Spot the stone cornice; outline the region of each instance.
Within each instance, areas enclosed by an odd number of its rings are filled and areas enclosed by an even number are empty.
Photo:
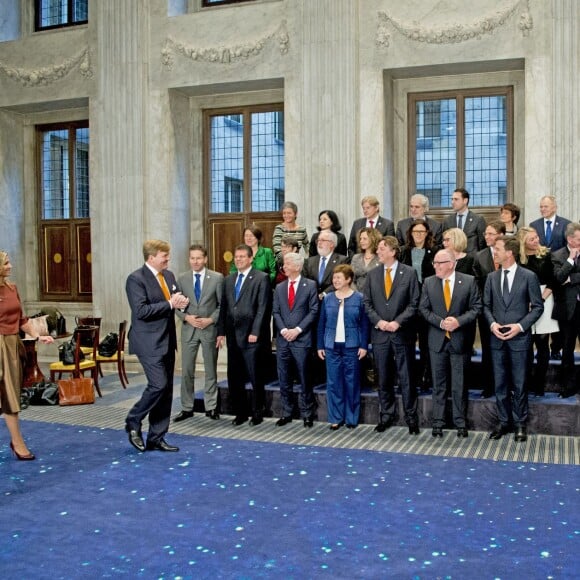
[[[390,44],[390,30],[393,29],[406,38],[415,42],[431,44],[452,44],[465,42],[474,39],[479,39],[483,36],[491,34],[497,29],[501,27],[519,11],[518,27],[525,38],[533,28],[533,21],[529,7],[529,0],[513,0],[511,4],[474,20],[470,23],[453,23],[446,26],[436,27],[422,26],[416,23],[409,23],[397,20],[383,11],[378,11],[378,23],[375,41],[377,46],[381,48],[388,48]]]
[[[25,87],[49,85],[58,81],[66,76],[76,68],[83,77],[92,79],[93,73],[90,61],[88,47],[80,50],[77,54],[65,60],[58,64],[34,69],[10,66],[0,61],[0,73]]]
[[[213,47],[199,47],[189,46],[168,37],[165,42],[161,54],[161,59],[164,66],[169,69],[173,68],[175,54],[194,61],[223,64],[250,59],[259,55],[269,43],[276,43],[281,54],[288,53],[289,37],[284,19],[275,30],[255,41],[228,47],[221,46]]]

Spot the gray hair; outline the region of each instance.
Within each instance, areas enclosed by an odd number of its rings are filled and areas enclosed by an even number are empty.
[[[288,259],[293,262],[295,266],[298,266],[301,270],[302,268],[305,260],[304,256],[294,252],[288,252],[284,257],[284,262]]]
[[[415,200],[419,201],[423,207],[426,213],[429,209],[429,201],[428,197],[422,194],[417,193],[413,195],[412,195],[410,199],[410,201]]]
[[[336,247],[338,239],[336,233],[335,233],[331,231],[325,231],[320,233],[321,236],[324,233],[329,239],[333,245],[335,247]],[[319,237],[318,239],[320,239],[320,236]]]

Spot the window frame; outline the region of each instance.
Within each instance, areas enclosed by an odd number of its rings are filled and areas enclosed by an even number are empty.
[[[255,0],[219,0],[211,2],[210,0],[201,0],[201,7],[202,9],[206,8],[210,8],[219,6],[243,3],[254,1]]]
[[[42,4],[44,0],[34,0],[34,31],[39,32],[64,28],[69,28],[75,26],[84,25],[88,24],[88,4],[89,0],[87,0],[87,19],[83,20],[72,21],[71,19],[74,12],[73,8],[75,0],[67,0],[67,5],[68,11],[67,22],[46,26],[42,26],[41,22],[42,20],[41,14],[42,10]]]

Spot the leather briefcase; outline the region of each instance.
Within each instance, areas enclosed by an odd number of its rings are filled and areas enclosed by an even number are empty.
[[[93,382],[92,378],[88,378],[80,377],[81,378],[63,379],[58,381],[59,399],[59,406],[73,405],[90,404],[95,403],[95,395]]]

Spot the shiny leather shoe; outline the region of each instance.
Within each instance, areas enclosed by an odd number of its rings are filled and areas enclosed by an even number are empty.
[[[527,431],[525,426],[519,426],[521,427],[517,427],[515,432],[514,439],[517,442],[523,442],[527,441]]]
[[[468,436],[468,432],[467,428],[461,427],[457,429],[457,437],[460,438],[467,438]]]
[[[148,441],[146,447],[146,451],[154,451],[154,450],[166,452],[179,452],[179,447],[168,444],[164,439],[160,439],[160,440],[153,442]]]
[[[174,417],[173,422],[180,422],[190,418],[193,417],[194,413],[193,411],[184,411],[182,410],[179,414]]]
[[[350,424],[346,424],[346,428],[349,429],[355,429],[357,426],[358,425]]]
[[[509,428],[506,426],[500,426],[500,427],[496,429],[490,433],[489,438],[491,440],[498,440],[502,438],[502,436],[503,436],[509,433]]]
[[[392,420],[388,420],[384,421],[380,421],[374,429],[375,432],[382,433],[392,425]]]
[[[12,442],[10,442],[10,448],[13,453],[18,460],[23,461],[28,461],[35,460],[36,458],[34,454],[30,452],[28,454],[24,455],[20,454],[16,451]]]
[[[432,436],[436,438],[442,438],[443,436],[443,429],[439,427],[433,427],[432,430]]]
[[[304,418],[304,427],[307,428],[311,428],[313,427],[314,419],[311,417],[307,417],[309,418]]]
[[[232,421],[232,425],[234,426],[238,426],[241,425],[247,421],[247,417],[240,416],[236,416]]]
[[[420,431],[418,424],[413,422],[408,425],[409,434],[413,435],[417,435],[421,432]]]
[[[293,421],[291,417],[281,417],[275,424],[276,426],[281,427]]]
[[[214,410],[207,411],[205,412],[205,416],[213,420],[217,420],[221,417],[220,416],[216,409],[212,409]]]
[[[249,423],[250,426],[256,426],[262,423],[263,421],[263,417],[259,416],[255,416],[253,417],[252,417]]]
[[[342,423],[338,423],[340,424],[331,424],[329,427],[330,430],[335,431],[339,429],[342,425]]]
[[[126,430],[128,434],[128,438],[131,445],[141,452],[144,452],[146,448],[142,436],[141,429],[132,429],[127,426]]]

